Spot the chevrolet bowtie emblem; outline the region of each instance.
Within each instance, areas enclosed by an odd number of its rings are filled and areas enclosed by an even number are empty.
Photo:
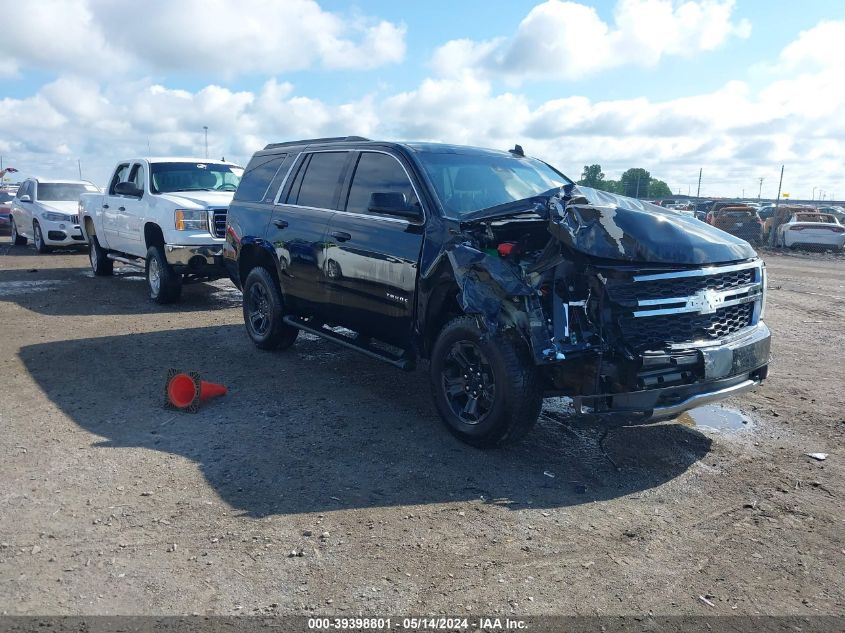
[[[724,303],[724,298],[723,294],[711,289],[700,291],[688,299],[688,307],[697,311],[701,314],[710,314],[715,313],[720,306]]]

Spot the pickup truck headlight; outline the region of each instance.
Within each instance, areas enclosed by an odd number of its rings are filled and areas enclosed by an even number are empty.
[[[209,231],[207,210],[191,210],[177,209],[175,212],[175,226],[176,230],[198,230]]]
[[[762,277],[762,293],[761,308],[759,318],[761,321],[765,315],[767,298],[768,286],[768,279],[767,272],[765,264],[763,264],[761,269]]]
[[[59,213],[51,212],[44,212],[40,215],[44,220],[56,222],[69,222],[71,216]]]

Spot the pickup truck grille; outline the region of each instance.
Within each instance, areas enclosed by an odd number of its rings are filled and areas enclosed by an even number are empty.
[[[720,340],[755,324],[759,319],[763,297],[763,269],[760,261],[743,264],[651,274],[634,275],[623,280],[609,280],[606,287],[608,296],[615,306],[616,321],[626,344],[638,351],[659,349],[673,345]]]
[[[226,231],[227,209],[214,209],[212,212],[213,228],[212,226],[213,235],[218,238],[224,238]]]

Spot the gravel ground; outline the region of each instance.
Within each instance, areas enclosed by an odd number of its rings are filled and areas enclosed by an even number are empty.
[[[770,380],[755,392],[731,402],[752,420],[737,431],[716,431],[675,423],[605,430],[567,421],[562,401],[548,400],[536,431],[516,447],[484,452],[460,444],[443,429],[431,404],[424,372],[406,373],[308,336],[286,353],[256,351],[243,330],[239,294],[227,281],[187,287],[182,304],[164,308],[148,302],[142,275],[123,268],[112,278],[93,278],[85,254],[66,252],[43,256],[0,237],[0,376],[0,612],[7,614],[420,614],[842,614],[845,610],[845,509],[843,505],[845,402],[843,310],[845,306],[845,258],[821,255],[766,255],[771,285],[767,318],[774,335]],[[163,409],[164,378],[169,367],[193,370],[228,387],[230,395],[207,404],[194,416]],[[829,453],[825,462],[809,458],[809,452]]]

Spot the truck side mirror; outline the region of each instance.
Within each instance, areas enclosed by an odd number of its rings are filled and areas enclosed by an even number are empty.
[[[20,202],[25,202],[27,203],[32,202],[31,196],[27,194],[23,194],[19,199]]]
[[[137,187],[134,183],[128,182],[121,182],[115,185],[114,190],[114,194],[140,198],[143,194],[143,190]]]
[[[408,205],[404,194],[400,192],[373,192],[370,197],[368,210],[373,213],[383,214],[396,216],[415,220],[419,220],[421,216],[421,210],[418,203],[413,205]]]

